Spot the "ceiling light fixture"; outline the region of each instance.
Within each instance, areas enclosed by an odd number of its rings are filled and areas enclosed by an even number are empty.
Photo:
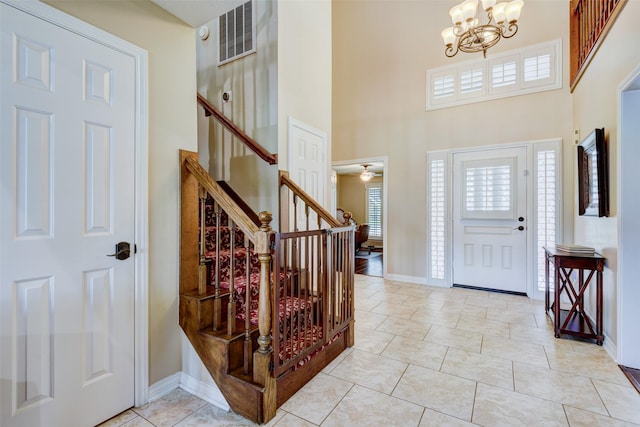
[[[368,170],[368,164],[364,164],[362,165],[364,169],[361,173],[360,177],[362,181],[367,182],[371,180],[375,175],[375,173],[371,171]]]
[[[482,0],[482,6],[487,16],[487,23],[482,25],[476,15],[478,7],[478,0],[466,0],[450,9],[449,13],[454,26],[447,28],[441,32],[445,46],[445,56],[452,57],[460,51],[468,53],[474,53],[482,51],[485,58],[487,49],[498,43],[501,38],[511,38],[518,32],[517,22],[524,4],[523,0],[513,0],[496,4],[496,0]]]

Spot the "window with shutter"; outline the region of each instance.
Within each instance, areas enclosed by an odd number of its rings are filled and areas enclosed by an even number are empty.
[[[515,158],[510,158],[467,161],[463,164],[462,178],[464,185],[463,218],[488,219],[505,219],[513,217],[513,192],[515,188]]]
[[[431,260],[430,278],[444,280],[445,276],[445,234],[446,230],[445,222],[446,218],[445,179],[445,159],[433,159],[430,163],[430,191],[429,195],[430,199],[429,207],[430,213],[429,217],[430,221],[429,226]]]
[[[373,183],[371,184],[367,184],[366,189],[366,200],[367,222],[369,226],[369,239],[382,239],[382,196],[383,198],[382,189],[382,184]]]
[[[557,241],[559,232],[558,227],[559,206],[558,181],[558,156],[557,149],[552,149],[544,148],[536,152],[535,172],[536,224],[537,276],[536,277],[537,287],[539,291],[544,291],[545,287],[545,255],[543,247],[554,247]],[[550,275],[551,286],[553,289],[553,275]]]

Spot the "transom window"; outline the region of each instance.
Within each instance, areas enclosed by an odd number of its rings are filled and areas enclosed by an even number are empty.
[[[492,87],[497,88],[516,84],[517,73],[516,75],[517,68],[515,60],[509,62],[494,64],[492,68]]]
[[[487,59],[477,59],[427,70],[427,110],[443,108],[475,102],[562,88],[562,57],[561,40],[554,41],[493,56]]]

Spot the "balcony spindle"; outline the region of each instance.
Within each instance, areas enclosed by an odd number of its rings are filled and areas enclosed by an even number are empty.
[[[570,61],[571,91],[574,89],[596,51],[622,9],[628,0],[572,0],[570,4]]]

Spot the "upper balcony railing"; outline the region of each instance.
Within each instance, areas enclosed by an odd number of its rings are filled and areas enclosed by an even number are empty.
[[[570,5],[570,85],[572,92],[594,55],[625,4],[628,0],[571,0]]]

